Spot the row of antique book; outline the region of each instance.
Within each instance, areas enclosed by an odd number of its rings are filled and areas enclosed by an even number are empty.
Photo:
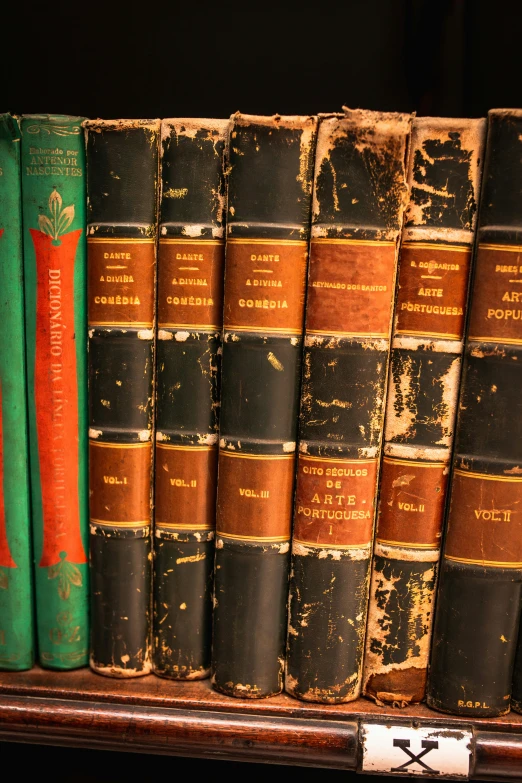
[[[150,673],[187,680],[212,676],[213,687],[230,696],[260,698],[286,691],[302,700],[347,702],[361,695],[401,707],[425,699],[436,709],[466,716],[497,716],[522,705],[522,655],[516,664],[522,576],[522,110],[492,110],[487,120],[433,118],[345,109],[337,114],[301,117],[234,115],[231,119],[99,120],[43,115],[0,119],[0,669],[22,670],[34,664],[64,670],[89,664],[99,674],[125,678]]]

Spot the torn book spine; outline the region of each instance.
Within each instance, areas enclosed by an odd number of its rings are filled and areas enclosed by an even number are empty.
[[[363,693],[380,704],[403,706],[423,700],[425,695],[435,590],[460,376],[469,276],[482,166],[486,120],[427,118],[414,119],[408,177],[410,196],[402,238],[385,421],[385,440],[373,561],[363,679]]]
[[[427,698],[429,706],[442,711],[469,717],[492,717],[507,713],[510,707],[511,683],[519,620],[522,582],[522,355],[522,321],[519,300],[522,283],[522,213],[520,195],[522,184],[522,110],[491,110],[489,124],[465,348],[446,531],[434,623]]]
[[[174,679],[200,679],[210,675],[210,661],[219,413],[219,375],[223,302],[225,191],[225,162],[229,120],[172,119],[162,121],[161,190],[158,260],[158,333],[156,362],[155,497],[153,604],[153,669],[156,674]]]
[[[88,177],[88,244],[89,290],[88,294],[90,409],[90,528],[92,637],[91,666],[97,673],[114,677],[133,677],[147,674],[151,668],[151,571],[153,391],[157,220],[157,197],[160,120],[86,121]]]
[[[237,114],[232,117],[229,167],[222,373],[222,396],[219,453],[212,676],[213,687],[229,695],[251,698],[265,697],[281,692],[283,683],[289,551],[295,464],[296,431],[310,216],[312,173],[317,121],[315,117],[259,117]]]
[[[344,114],[322,120],[319,129],[316,157],[299,432],[299,446],[293,534],[285,689],[299,699],[328,703],[352,701],[360,692],[377,478],[381,447],[389,347],[399,240],[407,199],[406,160],[411,124],[411,115],[345,110]]]

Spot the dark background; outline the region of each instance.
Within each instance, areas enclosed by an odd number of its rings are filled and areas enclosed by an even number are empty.
[[[186,0],[137,0],[38,3],[16,0],[8,4],[16,25],[3,25],[1,110],[17,113],[65,113],[107,118],[134,117],[226,117],[236,111],[261,114],[305,114],[338,110],[342,106],[443,116],[483,116],[489,108],[516,108],[522,104],[522,58],[520,52],[522,4],[514,0],[352,0],[266,3]]]
[[[237,110],[255,114],[306,114],[339,110],[341,106],[442,116],[484,116],[488,109],[522,107],[522,2],[501,0],[346,0],[333,4],[323,1],[276,4],[183,1],[71,2],[34,3],[15,0],[9,4],[10,23],[3,25],[0,83],[1,110],[16,113],[62,113],[104,118],[137,117],[226,117]],[[354,780],[347,772],[164,757],[0,743],[2,769],[45,772],[57,779],[117,783],[166,779],[176,773],[188,773],[193,777],[268,775],[273,781],[298,776],[299,782],[328,778],[328,782]],[[374,776],[357,779],[371,782]]]

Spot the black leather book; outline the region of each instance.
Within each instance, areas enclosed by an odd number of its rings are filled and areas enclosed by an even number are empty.
[[[408,177],[410,196],[402,237],[385,422],[385,439],[374,550],[363,679],[363,693],[380,703],[403,706],[424,700],[425,695],[438,562],[458,396],[471,256],[476,222],[486,120],[424,117],[414,119]]]
[[[377,480],[382,434],[391,323],[399,238],[407,199],[406,158],[411,122],[411,115],[345,110],[344,114],[322,120],[319,128],[316,157],[299,432],[299,445],[290,584],[286,690],[301,699],[320,702],[341,702],[356,699],[360,688]]]
[[[446,535],[435,618],[428,690],[428,705],[441,711],[468,716],[496,716],[509,712],[512,674],[519,620],[522,579],[522,315],[519,302],[522,296],[522,110],[492,110],[490,114],[467,336],[464,359]]]
[[[90,465],[91,667],[98,673],[115,677],[132,677],[147,674],[151,669],[150,640],[152,487],[152,435],[157,217],[157,196],[160,122],[156,120],[86,121],[88,184],[88,315],[89,327]]]
[[[260,117],[237,114],[232,117],[229,168],[221,412],[218,484],[212,678],[213,686],[229,695],[258,698],[281,692],[283,682],[289,550],[296,446],[296,427],[310,215],[313,158],[317,120],[313,117]]]
[[[225,190],[225,157],[229,120],[172,119],[162,121],[161,201],[158,258],[158,331],[156,365],[155,502],[153,601],[153,669],[156,674],[176,679],[198,679],[210,675],[210,655],[219,408],[219,375],[223,298]]]

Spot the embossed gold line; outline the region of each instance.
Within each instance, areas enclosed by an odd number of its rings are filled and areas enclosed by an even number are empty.
[[[151,446],[151,440],[142,443],[130,444],[119,444],[103,442],[99,442],[95,440],[91,439],[89,441],[91,445],[104,448],[125,449],[130,449],[145,448]]]
[[[486,566],[497,566],[509,568],[522,568],[522,562],[515,562],[487,560],[481,560],[469,558],[463,558],[447,555],[445,555],[444,558],[455,562],[466,563],[477,565]]]
[[[522,253],[522,245],[504,245],[489,243],[479,243],[479,249],[501,250],[507,252],[513,252]]]
[[[337,458],[323,457],[311,456],[304,454],[300,453],[298,458],[314,461],[320,461],[337,462],[355,464],[374,464],[378,462],[378,458],[371,459],[371,458],[362,460],[351,458]]]
[[[95,524],[103,526],[118,527],[139,528],[143,528],[151,526],[150,520],[142,521],[144,520],[120,522],[116,521],[108,521],[90,518],[90,524]]]
[[[198,329],[202,329],[220,332],[222,328],[217,324],[186,324],[163,322],[158,322],[158,328],[171,328],[182,329],[186,331],[194,331]]]
[[[366,333],[358,331],[359,332],[350,332],[327,330],[316,330],[306,329],[305,335],[313,334],[326,336],[327,337],[331,335],[345,337],[358,337],[366,339],[386,339],[389,337],[389,333]]]
[[[251,239],[227,237],[226,244],[254,244],[277,245],[290,245],[308,247],[308,241],[306,240],[271,239]]]
[[[131,243],[148,244],[155,244],[157,238],[109,238],[105,237],[87,236],[87,243],[112,244],[127,244]]]
[[[156,447],[158,448],[171,450],[190,451],[211,451],[218,448],[216,443],[214,446],[203,445],[199,446],[193,445],[189,446],[181,445],[176,445],[168,444],[161,442],[156,442]]]
[[[486,342],[498,344],[522,345],[522,338],[496,338],[489,336],[482,336],[468,335],[468,341]]]
[[[285,455],[255,455],[234,453],[221,448],[219,454],[233,458],[249,459],[268,460],[289,460],[294,459],[295,455],[295,451],[291,454]]]
[[[137,327],[141,327],[152,328],[154,324],[152,321],[146,322],[118,322],[110,321],[104,322],[98,321],[94,322],[89,320],[88,327],[110,326],[116,328],[125,328],[125,329]]]
[[[288,536],[261,537],[255,536],[237,535],[233,534],[223,533],[219,531],[216,531],[216,535],[221,537],[236,540],[241,540],[256,541],[261,543],[268,542],[279,542],[284,543],[290,541],[290,537]]]
[[[323,549],[348,550],[358,549],[362,549],[367,548],[370,555],[371,553],[371,546],[370,542],[367,542],[359,544],[342,545],[332,544],[323,544],[315,542],[310,542],[304,541],[293,537],[292,542],[306,546]]]
[[[242,331],[254,333],[262,332],[279,333],[283,335],[302,335],[302,330],[283,327],[270,327],[258,325],[252,326],[242,326],[226,323],[223,328],[230,331]]]
[[[462,338],[462,334],[449,333],[437,332],[428,332],[417,330],[403,330],[399,329],[394,332],[394,336],[403,335],[419,335],[420,337],[435,338],[441,337],[446,338],[452,338],[460,341]]]
[[[407,465],[414,464],[419,466],[428,468],[435,467],[440,468],[445,467],[449,465],[449,458],[447,462],[424,462],[416,460],[399,459],[389,456],[383,457],[383,462],[389,462],[394,464]]]
[[[426,544],[417,543],[413,542],[406,542],[387,540],[379,538],[376,538],[376,543],[384,545],[398,546],[407,548],[432,550],[440,550],[440,543]]]
[[[174,529],[185,530],[189,533],[194,530],[201,531],[213,531],[213,527],[206,526],[202,525],[189,525],[178,523],[170,523],[160,522],[156,520],[155,525],[156,528],[160,527],[164,529]]]
[[[391,246],[395,247],[395,241],[389,240],[365,240],[361,239],[339,238],[317,237],[312,237],[311,243],[341,244],[357,245],[364,246]]]
[[[203,239],[183,238],[179,238],[159,237],[159,244],[191,244],[200,245],[204,244],[211,245],[215,246],[224,245],[225,241],[224,239]]]
[[[464,471],[460,469],[454,469],[454,475],[459,475],[470,478],[474,478],[484,480],[489,480],[505,482],[522,482],[522,476],[500,476],[494,475],[475,472],[470,472]]]
[[[405,248],[432,249],[437,250],[448,250],[454,252],[462,252],[467,253],[471,252],[471,247],[467,246],[447,244],[440,244],[424,242],[407,241],[402,243],[402,247]]]

